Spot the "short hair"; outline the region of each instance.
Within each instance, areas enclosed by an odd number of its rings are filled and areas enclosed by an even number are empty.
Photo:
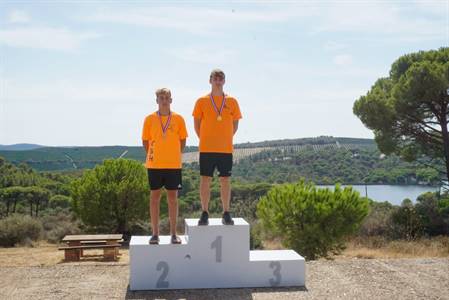
[[[214,69],[211,71],[210,78],[211,80],[214,77],[220,77],[224,79],[225,79],[225,74],[222,70],[217,68],[218,69]]]
[[[157,98],[158,97],[161,95],[167,95],[171,97],[171,93],[170,89],[166,88],[161,88],[157,89],[155,93]]]

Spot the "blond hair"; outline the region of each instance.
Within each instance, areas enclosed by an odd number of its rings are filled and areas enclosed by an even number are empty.
[[[218,77],[220,77],[224,79],[225,78],[225,74],[222,70],[217,68],[218,69],[214,69],[211,71],[210,78],[211,79],[217,76]]]
[[[171,93],[170,89],[166,88],[161,88],[157,89],[155,93],[157,98],[158,97],[161,95],[167,95],[171,97]]]

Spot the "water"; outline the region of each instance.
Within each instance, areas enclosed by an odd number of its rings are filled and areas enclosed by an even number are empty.
[[[367,191],[368,197],[376,201],[381,202],[387,201],[395,205],[400,205],[403,200],[407,198],[415,202],[418,196],[426,192],[431,191],[438,191],[438,187],[411,185],[402,186],[400,185],[367,185]],[[365,185],[352,185],[353,189],[360,192],[361,196],[365,196]],[[333,189],[335,187],[332,185],[318,185],[318,187],[323,188],[329,188]],[[346,187],[343,184],[342,187]]]

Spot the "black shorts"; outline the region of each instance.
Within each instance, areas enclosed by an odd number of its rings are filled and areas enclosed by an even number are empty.
[[[151,191],[152,190],[157,190],[163,187],[167,190],[178,190],[182,189],[182,174],[181,169],[151,169],[147,169],[148,173],[148,178]]]
[[[200,168],[200,176],[206,176],[213,177],[214,170],[217,168],[219,177],[227,177],[231,176],[232,171],[233,157],[232,153],[218,153],[200,152],[199,160]]]

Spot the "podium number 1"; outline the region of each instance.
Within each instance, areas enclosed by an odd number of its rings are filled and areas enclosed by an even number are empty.
[[[222,236],[217,236],[217,237],[211,244],[211,249],[214,249],[215,247],[216,253],[215,258],[216,256],[216,262],[222,262]]]
[[[169,282],[165,280],[167,276],[169,271],[169,267],[168,263],[164,261],[160,261],[157,265],[157,267],[156,267],[158,271],[162,270],[162,272],[156,284],[156,288],[168,288],[169,286]]]

